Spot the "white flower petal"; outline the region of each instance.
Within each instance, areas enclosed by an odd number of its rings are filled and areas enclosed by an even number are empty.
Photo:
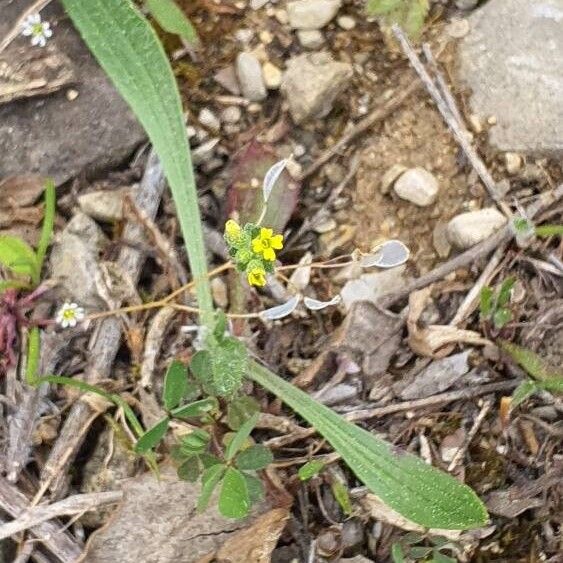
[[[304,297],[304,303],[305,307],[311,310],[317,311],[333,305],[336,305],[340,303],[342,299],[340,295],[335,295],[331,300],[327,301],[322,301],[307,297]]]
[[[27,36],[33,35],[32,34],[33,31],[31,26],[29,26],[25,25],[27,26],[22,26],[22,32],[21,30],[22,35]]]
[[[30,14],[27,19],[31,24],[37,24],[41,23],[41,17],[40,13],[37,12],[37,13]]]
[[[266,173],[263,180],[263,196],[264,202],[267,202],[276,183],[280,176],[286,168],[287,164],[287,159],[283,159],[272,166]]]
[[[31,45],[33,46],[39,46],[42,39],[42,37],[37,35],[33,35],[31,39]]]
[[[48,38],[52,37],[53,33],[54,32],[50,29],[44,29],[43,33],[44,37]]]
[[[37,45],[41,47],[45,47],[46,43],[46,38],[43,36],[38,36],[38,40]]]
[[[408,260],[410,253],[409,249],[399,240],[390,240],[383,243],[371,254],[364,256],[360,262],[360,265],[365,268],[369,267],[390,268],[402,265]]]
[[[270,308],[261,312],[260,315],[263,319],[268,320],[275,320],[280,319],[286,317],[292,313],[296,308],[300,300],[301,296],[299,293],[284,304]]]

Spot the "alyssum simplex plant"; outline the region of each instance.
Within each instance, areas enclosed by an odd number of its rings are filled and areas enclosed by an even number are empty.
[[[430,466],[415,456],[398,452],[382,439],[350,423],[249,357],[243,344],[227,332],[224,313],[214,311],[208,278],[196,189],[178,89],[166,54],[150,24],[129,0],[62,0],[66,10],[92,52],[143,125],[160,159],[171,189],[188,253],[200,314],[200,332],[203,349],[195,354],[190,367],[194,380],[204,390],[205,398],[189,403],[192,387],[184,375],[167,374],[164,395],[167,416],[154,427],[141,434],[133,412],[125,412],[139,436],[136,449],[146,455],[165,433],[170,417],[191,418],[212,417],[218,401],[236,403],[243,378],[247,377],[276,395],[317,430],[342,457],[356,477],[384,502],[407,518],[426,528],[467,529],[483,525],[487,520],[486,509],[473,491],[447,474]],[[261,448],[249,447],[249,437],[256,420],[256,413],[241,419],[234,426],[238,429],[229,438],[221,455],[211,455],[205,450],[210,440],[209,432],[203,429],[191,433],[176,453],[183,463],[185,476],[192,478],[202,473],[202,508],[219,482],[233,498],[221,510],[234,517],[246,514],[248,505],[259,493],[254,472],[269,462],[272,456]],[[233,259],[251,283],[261,286],[281,240],[265,226],[252,225],[240,228],[229,223],[226,235],[233,251]]]

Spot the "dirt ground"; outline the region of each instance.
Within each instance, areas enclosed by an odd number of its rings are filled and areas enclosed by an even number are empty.
[[[528,375],[493,344],[502,338],[533,350],[559,372],[563,363],[563,288],[561,281],[562,238],[537,239],[525,250],[510,241],[498,258],[485,253],[423,285],[431,288],[413,329],[403,318],[421,286],[401,295],[407,284],[460,255],[446,239],[447,224],[455,215],[493,205],[482,183],[423,87],[337,153],[320,170],[304,178],[302,173],[382,102],[393,98],[417,78],[398,48],[374,21],[365,20],[362,2],[345,2],[338,14],[353,17],[357,25],[348,31],[333,23],[326,29],[324,49],[355,68],[348,91],[337,98],[329,115],[297,126],[291,120],[284,97],[274,88],[262,103],[252,103],[220,86],[213,75],[234,62],[241,49],[240,31],[252,30],[250,44],[260,57],[283,69],[289,57],[303,51],[293,33],[275,17],[278,2],[254,11],[244,2],[178,1],[195,25],[203,44],[191,57],[177,38],[159,30],[179,82],[195,152],[211,139],[219,139],[211,154],[197,161],[198,184],[212,266],[223,264],[222,227],[249,167],[259,171],[267,158],[279,159],[295,153],[299,168],[288,181],[299,188],[285,202],[283,231],[289,243],[280,258],[285,265],[299,261],[307,251],[314,262],[371,250],[385,239],[400,239],[411,251],[407,265],[384,278],[371,278],[377,287],[387,284],[390,302],[379,298],[349,307],[342,305],[309,314],[300,312],[269,325],[256,321],[235,323],[234,331],[248,342],[253,352],[286,378],[342,413],[383,408],[379,415],[360,420],[359,424],[445,470],[463,447],[452,473],[475,489],[491,511],[489,526],[451,538],[443,553],[461,562],[557,562],[561,560],[562,405],[557,395],[542,390],[509,415],[507,405],[513,388]],[[258,510],[262,516],[284,507],[286,526],[273,517],[259,528],[228,525],[213,516],[200,522],[192,509],[193,527],[182,535],[183,513],[171,512],[168,533],[185,552],[166,551],[169,561],[242,561],[234,536],[248,528],[255,537],[276,532],[268,560],[280,563],[294,561],[390,562],[393,544],[407,544],[412,528],[394,515],[373,506],[347,466],[333,458],[326,473],[306,484],[297,479],[297,469],[309,458],[332,453],[319,436],[303,434],[302,421],[267,393],[249,384],[244,389],[258,400],[264,413],[257,436],[272,448],[276,461],[265,473],[267,503]],[[40,404],[31,450],[18,481],[10,483],[28,502],[49,469],[59,471],[51,500],[77,493],[120,489],[124,479],[141,479],[142,468],[127,454],[117,411],[98,418],[72,452],[76,462],[53,468],[47,465],[54,448],[66,448],[61,434],[76,396],[71,392],[51,390],[47,396],[20,395]],[[523,156],[521,167],[509,174],[504,155],[488,144],[487,123],[476,130],[467,106],[468,89],[455,79],[456,42],[445,33],[447,18],[458,13],[453,2],[434,3],[423,37],[441,52],[440,59],[475,146],[496,182],[510,182],[503,199],[513,210],[527,205],[563,182],[561,162],[554,158]],[[189,359],[193,353],[191,333],[180,328],[193,322],[189,315],[165,318],[152,371],[154,386],[148,392],[139,386],[149,332],[155,329],[154,314],[149,311],[121,318],[125,338],[116,347],[116,361],[104,376],[150,424],[158,417],[163,375],[171,358]],[[153,227],[163,237],[147,236],[142,248],[148,258],[133,290],[135,300],[162,297],[179,285],[187,268],[171,198],[165,191]],[[496,288],[510,275],[517,280],[510,304],[513,319],[500,331],[481,320],[475,302],[455,327],[476,332],[490,341],[485,345],[460,338],[424,355],[413,343],[413,331],[448,326],[485,270],[486,284]],[[69,524],[69,540],[82,547],[89,540],[90,562],[105,561],[102,547],[105,529],[122,538],[137,536],[124,524],[129,518],[142,528],[143,513],[155,510],[166,523],[166,496],[151,504],[133,484],[128,500],[108,520],[111,510],[99,509],[74,522],[59,516],[57,526]],[[139,151],[123,164],[79,173],[58,185],[57,237],[76,214],[80,196],[97,190],[112,191],[139,185],[146,162],[146,152]],[[231,311],[257,311],[284,301],[287,285],[262,292],[240,288],[227,273],[214,284],[214,301]],[[390,169],[422,167],[436,177],[440,195],[430,207],[418,207],[394,194]],[[354,267],[312,270],[303,290],[313,298],[329,299],[363,274]],[[121,249],[136,246],[124,236],[133,216],[125,214],[118,221],[98,221],[101,251],[93,251],[98,264],[119,260]],[[58,373],[82,374],[91,360],[86,349],[91,333],[77,331],[56,363]],[[467,351],[466,368],[436,387],[427,370],[437,363]],[[41,209],[35,199],[20,216],[7,217],[0,201],[0,228],[7,233],[18,223],[37,232],[39,221],[28,209]],[[241,119],[217,131],[200,122],[203,108],[219,115],[231,106],[240,109]],[[16,561],[16,550],[32,549],[34,535],[25,533],[2,542],[5,561]],[[341,508],[331,485],[336,478],[345,484],[353,506],[349,515]],[[561,202],[542,212],[541,222],[561,223]],[[35,561],[59,561],[48,542],[35,550]],[[251,141],[260,143],[256,162],[243,151]],[[407,561],[440,561],[422,549]],[[437,534],[422,534],[415,545],[427,549]],[[326,213],[314,229],[306,224],[321,209]],[[6,408],[2,429],[6,452],[9,438]],[[344,186],[340,185],[354,162],[358,170]],[[195,493],[175,490],[189,506]],[[162,460],[169,460],[169,442],[160,452]],[[335,201],[328,198],[339,185],[343,188]],[[176,269],[170,255],[180,256],[181,266]],[[450,369],[437,364],[442,375]]]

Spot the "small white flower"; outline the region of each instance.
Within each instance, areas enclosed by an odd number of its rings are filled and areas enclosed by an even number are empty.
[[[78,322],[82,321],[85,317],[85,310],[77,304],[73,303],[65,302],[63,306],[59,309],[56,315],[56,322],[63,328],[71,327],[75,327]]]
[[[25,36],[31,36],[31,44],[34,46],[44,47],[48,38],[49,38],[54,34],[50,28],[50,22],[41,22],[41,17],[39,13],[35,13],[28,16],[21,25],[21,34]]]

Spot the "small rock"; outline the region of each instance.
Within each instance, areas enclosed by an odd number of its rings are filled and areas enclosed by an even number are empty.
[[[353,71],[352,66],[347,63],[334,61],[329,53],[321,52],[322,53],[303,54],[289,59],[281,88],[287,99],[294,122],[298,124],[310,118],[321,118],[327,115],[332,108],[335,98],[349,86]]]
[[[342,16],[338,17],[337,22],[338,26],[343,29],[346,30],[350,30],[354,29],[356,25],[356,21],[353,17],[344,15],[345,16]]]
[[[231,124],[238,123],[242,117],[242,113],[241,109],[237,106],[230,106],[226,108],[221,112],[221,120],[226,123]]]
[[[335,230],[337,227],[337,222],[331,217],[329,217],[325,220],[321,221],[315,225],[313,230],[319,234],[323,234]]]
[[[93,219],[82,213],[78,213],[68,224],[62,232],[52,248],[50,260],[51,269],[53,278],[57,280],[62,291],[62,297],[70,299],[87,308],[99,308],[103,303],[97,291],[96,279],[101,277],[101,272],[98,260],[99,249],[105,239],[103,232]]]
[[[123,217],[123,202],[124,198],[128,192],[130,188],[124,188],[117,190],[99,190],[87,193],[79,196],[77,201],[82,212],[96,220],[109,223],[121,220]]]
[[[320,31],[316,30],[298,30],[297,35],[298,39],[303,48],[311,50],[315,50],[321,47],[324,43],[324,36]]]
[[[439,222],[434,227],[432,236],[434,248],[440,258],[447,258],[451,250],[451,245],[448,239],[447,234],[447,224]]]
[[[269,0],[250,0],[249,4],[250,8],[254,10],[258,10],[265,6],[267,4]]]
[[[255,102],[263,100],[267,97],[267,91],[263,79],[262,72],[262,68],[257,58],[252,54],[243,52],[238,55],[236,62],[236,71],[242,92],[243,96],[247,99]]]
[[[401,175],[395,183],[393,187],[396,194],[401,198],[421,207],[426,207],[433,204],[437,200],[439,186],[435,177],[423,168],[417,167],[408,170]]]
[[[393,184],[401,174],[403,174],[407,169],[406,167],[400,164],[395,164],[383,174],[380,184],[380,189],[383,194],[387,194],[390,190]]]
[[[279,9],[275,10],[274,15],[276,19],[279,23],[283,25],[287,25],[289,22],[289,20],[287,12],[285,9]]]
[[[342,299],[346,309],[350,309],[353,303],[361,301],[365,301],[376,302],[380,297],[405,285],[405,281],[403,275],[405,271],[405,265],[380,272],[363,274],[359,278],[348,281],[344,286],[341,292]]]
[[[463,446],[465,439],[465,431],[463,428],[459,428],[452,434],[446,435],[440,446],[440,454],[442,461],[449,464],[455,457],[460,448]]]
[[[459,39],[463,37],[469,33],[470,29],[470,25],[467,19],[453,18],[447,26],[446,31],[449,36],[455,39]]]
[[[504,154],[505,160],[505,164],[507,172],[512,175],[516,174],[520,170],[522,166],[522,158],[517,153],[508,152]]]
[[[337,163],[333,162],[328,162],[324,167],[323,171],[327,179],[331,182],[335,184],[340,183],[344,179],[346,172],[345,168],[341,165]]]
[[[241,93],[240,87],[237,78],[235,69],[233,65],[229,65],[216,72],[214,76],[214,80],[229,92],[234,95],[238,97]]]
[[[458,9],[468,11],[474,9],[477,5],[479,1],[480,0],[455,0],[455,4]]]
[[[276,66],[270,62],[266,62],[262,67],[263,77],[265,85],[269,89],[276,90],[280,88],[282,81],[282,71]]]
[[[460,249],[466,249],[486,239],[505,224],[507,220],[506,217],[495,208],[490,207],[479,210],[467,212],[456,216],[448,223],[447,232],[449,241],[455,246]]]
[[[217,116],[208,108],[203,108],[199,114],[198,119],[201,125],[208,128],[215,132],[219,131],[221,127],[221,123]]]
[[[469,117],[469,123],[474,133],[478,134],[482,133],[483,129],[483,125],[479,116],[475,114],[471,114]]]
[[[298,0],[288,3],[287,9],[290,27],[294,29],[316,30],[320,29],[329,23],[336,15],[341,5],[341,0]]]
[[[236,31],[235,34],[236,39],[245,47],[249,45],[253,38],[255,33],[254,30],[246,28],[241,28]]]
[[[211,160],[214,155],[216,147],[220,141],[217,137],[204,143],[196,148],[192,152],[192,160],[194,165],[198,165]]]

